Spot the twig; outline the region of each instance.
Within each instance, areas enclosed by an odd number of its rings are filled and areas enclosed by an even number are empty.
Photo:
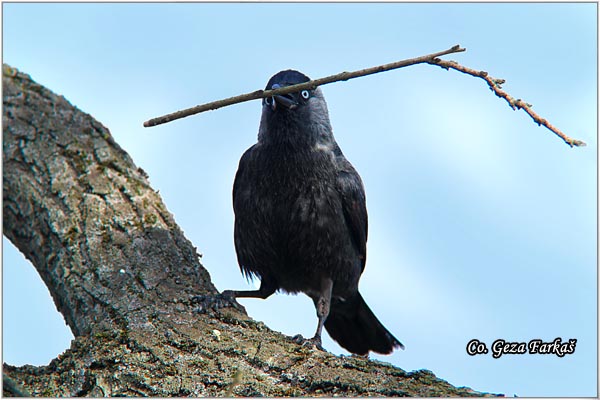
[[[150,127],[162,124],[199,113],[247,101],[300,91],[306,89],[313,89],[319,86],[339,81],[344,81],[359,77],[417,64],[426,63],[438,66],[447,70],[452,69],[485,80],[492,91],[499,97],[505,99],[513,110],[523,109],[538,125],[543,125],[558,136],[567,144],[572,147],[581,147],[586,146],[585,142],[568,136],[532,110],[532,105],[525,102],[520,99],[515,99],[500,87],[506,80],[493,78],[486,71],[478,71],[461,65],[454,61],[440,60],[440,56],[466,51],[460,45],[456,45],[444,51],[423,56],[350,72],[345,72],[313,80],[299,84],[287,86],[272,90],[260,90],[200,105],[148,120],[144,123],[144,127]]]
[[[501,85],[505,83],[505,79],[498,79],[491,77],[486,71],[478,71],[461,65],[454,61],[447,61],[436,58],[427,63],[439,66],[447,70],[453,69],[466,74],[483,79],[497,96],[506,100],[506,101],[513,110],[523,109],[538,125],[543,125],[562,139],[567,144],[571,147],[575,146],[580,147],[586,146],[586,143],[580,140],[571,138],[536,113],[532,109],[532,105],[527,103],[520,99],[515,99],[502,89]]]
[[[415,58],[403,60],[387,64],[351,72],[344,72],[318,79],[308,81],[300,84],[287,86],[273,90],[260,90],[204,104],[200,105],[152,119],[144,122],[144,127],[150,127],[158,125],[206,111],[215,109],[234,104],[256,99],[269,97],[280,94],[286,94],[299,91],[306,89],[313,89],[319,86],[338,81],[344,81],[355,78],[399,68],[422,63],[429,63],[441,56],[453,53],[462,52],[467,50],[456,45],[447,50]]]

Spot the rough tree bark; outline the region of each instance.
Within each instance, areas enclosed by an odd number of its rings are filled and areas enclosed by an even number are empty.
[[[32,263],[42,278],[75,337],[70,348],[45,367],[3,365],[4,395],[30,394],[34,396],[288,396],[292,395],[467,396],[485,395],[467,388],[456,388],[427,371],[406,372],[389,364],[357,357],[341,357],[299,345],[234,308],[201,314],[192,300],[194,295],[217,293],[193,246],[185,237],[155,191],[150,187],[146,175],[117,144],[106,127],[15,69],[3,65],[3,190],[4,234]]]

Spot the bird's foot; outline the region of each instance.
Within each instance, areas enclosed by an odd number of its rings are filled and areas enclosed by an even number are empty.
[[[198,295],[191,297],[191,303],[197,307],[193,311],[203,314],[211,314],[219,311],[223,308],[230,307],[234,308],[246,314],[246,311],[244,307],[236,301],[233,291],[227,290],[219,294],[208,294]]]
[[[316,336],[312,338],[308,339],[304,338],[301,334],[298,334],[290,338],[292,341],[304,347],[311,348],[318,348],[316,349],[323,351],[327,351],[322,347],[322,343],[321,338]]]

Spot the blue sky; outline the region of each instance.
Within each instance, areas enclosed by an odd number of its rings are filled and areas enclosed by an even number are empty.
[[[190,240],[204,253],[203,262],[219,290],[252,287],[239,273],[234,250],[231,188],[240,155],[255,142],[260,114],[259,101],[240,104],[152,128],[141,127],[147,119],[190,106],[263,88],[270,76],[282,69],[295,68],[314,78],[440,51],[460,43],[468,52],[446,57],[508,81],[503,87],[516,98],[522,98],[564,132],[587,142],[588,147],[573,149],[492,94],[482,80],[427,65],[416,66],[323,87],[337,141],[365,182],[369,215],[368,261],[359,286],[363,296],[383,323],[406,345],[406,350],[378,358],[408,370],[427,368],[454,385],[517,396],[597,396],[597,5],[593,3],[415,4],[179,4],[3,4],[3,59],[101,121],[143,169]],[[3,360],[11,364],[46,364],[68,347],[72,336],[36,272],[11,244],[3,239]],[[251,316],[284,333],[312,336],[317,322],[312,302],[305,296],[276,295],[266,300],[241,300]],[[562,358],[552,355],[469,356],[464,348],[473,337],[491,346],[496,339],[518,342],[578,339],[575,352]],[[324,346],[335,354],[343,351],[326,336]]]

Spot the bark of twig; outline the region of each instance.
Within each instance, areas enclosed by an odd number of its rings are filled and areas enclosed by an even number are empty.
[[[247,101],[300,91],[306,89],[313,89],[319,86],[339,81],[346,81],[350,79],[423,63],[427,63],[438,57],[467,50],[456,45],[449,49],[435,53],[419,57],[404,60],[351,72],[344,72],[310,81],[273,90],[260,90],[204,104],[193,107],[148,120],[144,124],[145,127],[150,127],[158,125],[206,111],[213,110],[227,106]]]
[[[144,122],[144,127],[151,127],[203,112],[247,101],[274,96],[280,94],[286,94],[306,89],[312,89],[318,86],[339,81],[343,81],[372,74],[418,64],[426,63],[439,66],[447,70],[452,69],[483,79],[487,82],[491,90],[499,97],[505,99],[513,110],[522,109],[539,125],[543,125],[558,136],[571,147],[581,147],[586,146],[585,142],[568,136],[532,110],[532,106],[520,99],[515,99],[500,87],[506,81],[493,78],[484,71],[478,71],[461,65],[454,61],[439,60],[440,56],[466,51],[457,44],[448,50],[423,56],[351,72],[344,72],[337,74],[295,85],[291,85],[273,90],[260,90],[200,105],[168,114],[163,116],[154,118]]]
[[[486,71],[478,71],[461,65],[454,61],[448,61],[437,58],[429,61],[429,64],[439,66],[447,70],[452,69],[476,77],[483,79],[488,85],[491,90],[499,97],[504,99],[513,110],[523,109],[538,125],[542,125],[554,133],[559,137],[567,144],[571,147],[577,146],[578,147],[586,146],[586,143],[580,140],[569,137],[560,130],[551,124],[532,110],[532,105],[527,103],[520,99],[515,99],[502,89],[501,85],[505,83],[505,79],[499,79],[491,77]]]
[[[184,236],[158,195],[150,186],[145,174],[115,142],[107,128],[15,69],[3,66],[3,196],[4,234],[32,263],[48,287],[56,305],[75,335],[71,347],[45,367],[3,365],[4,395],[91,397],[126,396],[194,397],[205,396],[283,397],[296,396],[481,396],[486,394],[462,387],[456,388],[427,371],[406,372],[389,364],[353,357],[338,357],[326,352],[301,346],[234,308],[226,308],[218,313],[199,313],[191,295],[217,293],[207,272],[199,262],[195,248]]]

